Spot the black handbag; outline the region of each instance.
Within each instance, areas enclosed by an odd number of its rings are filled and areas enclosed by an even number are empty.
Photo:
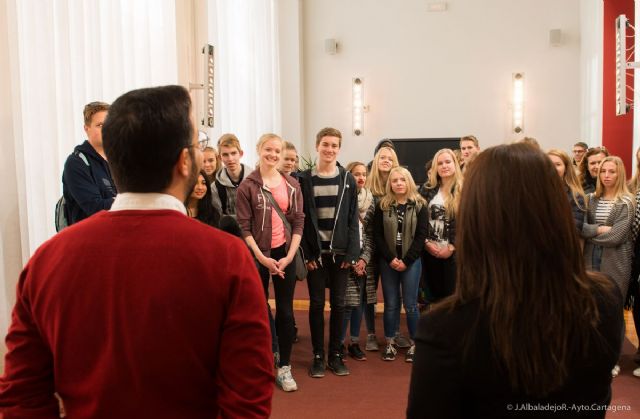
[[[291,262],[295,264],[295,271],[296,279],[300,281],[304,280],[307,276],[308,272],[307,269],[302,252],[301,246],[299,246],[296,252],[293,262]],[[265,190],[267,196],[273,208],[277,213],[280,217],[285,227],[288,230],[291,237],[293,236],[292,228],[286,217],[273,197],[269,190]]]

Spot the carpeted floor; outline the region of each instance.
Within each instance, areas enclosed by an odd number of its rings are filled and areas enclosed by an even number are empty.
[[[307,311],[295,311],[296,320],[299,330],[300,342],[294,344],[292,359],[292,372],[300,390],[290,393],[286,393],[276,387],[274,391],[272,417],[276,419],[357,418],[381,418],[388,419],[405,417],[405,412],[411,368],[411,364],[404,363],[404,352],[400,353],[395,361],[391,362],[382,361],[379,352],[367,352],[368,360],[358,362],[349,357],[346,363],[351,372],[350,376],[338,377],[327,371],[325,377],[320,379],[309,378],[307,372],[312,356]],[[635,364],[631,361],[636,349],[627,339],[623,349],[622,368],[620,376],[613,380],[613,394],[612,407],[631,410],[610,411],[606,418],[640,418],[640,379],[631,375]],[[381,315],[377,315],[377,334],[382,340],[382,330]],[[403,332],[406,336],[406,324],[403,316],[402,323]],[[328,332],[328,320],[324,326]]]

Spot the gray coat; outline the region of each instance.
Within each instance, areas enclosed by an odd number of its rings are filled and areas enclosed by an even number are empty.
[[[586,240],[585,244],[584,255],[587,269],[591,269],[594,246],[599,246],[603,248],[600,272],[609,275],[619,287],[623,298],[626,296],[629,284],[633,251],[633,245],[631,228],[634,217],[634,205],[631,198],[624,196],[615,203],[604,225],[613,227],[609,232],[602,234],[597,234],[598,223],[596,225],[595,216],[599,200],[593,193],[588,195],[588,209],[582,230],[583,236]]]

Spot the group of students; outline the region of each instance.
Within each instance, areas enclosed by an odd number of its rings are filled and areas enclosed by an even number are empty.
[[[243,152],[234,134],[223,134],[218,143],[218,151],[206,147],[204,168],[186,205],[191,216],[218,227],[222,216],[234,216],[239,224],[238,234],[243,237],[255,257],[267,298],[271,277],[275,294],[276,314],[272,321],[273,349],[278,369],[276,383],[286,391],[295,391],[297,385],[291,374],[290,355],[298,334],[292,311],[296,278],[296,255],[299,248],[306,267],[310,300],[309,317],[314,357],[308,373],[313,377],[322,377],[327,367],[337,375],[349,375],[344,363],[345,351],[355,360],[366,360],[366,354],[360,346],[360,327],[364,316],[367,330],[366,351],[381,351],[382,360],[395,361],[399,348],[405,348],[405,362],[414,362],[415,340],[419,317],[419,294],[429,305],[454,294],[456,279],[456,221],[465,170],[481,150],[475,136],[461,137],[460,150],[442,149],[426,164],[427,182],[418,187],[407,169],[401,166],[391,141],[383,140],[376,146],[371,163],[353,161],[343,168],[337,161],[342,139],[341,132],[327,127],[316,135],[317,164],[299,172],[296,147],[273,134],[262,135],[257,144],[259,162],[253,171],[240,162]],[[635,240],[639,226],[637,175],[627,186],[623,162],[602,148],[586,149],[583,158],[575,147],[573,160],[563,150],[553,149],[546,152],[562,180],[584,248],[585,267],[608,274],[616,283],[624,297],[637,293],[637,281],[632,281],[632,265]],[[385,343],[381,349],[376,336],[375,321],[378,281],[384,298],[383,320]],[[325,290],[328,286],[331,304],[328,357],[325,362],[324,329]],[[408,339],[399,333],[402,305],[406,313]],[[618,365],[612,371],[613,377],[619,373]]]
[[[350,373],[343,361],[347,327],[351,321],[349,353],[354,359],[365,359],[357,339],[363,314],[369,323],[366,350],[378,349],[373,319],[377,280],[381,281],[385,302],[383,359],[393,361],[402,342],[399,329],[401,303],[406,310],[409,336],[405,359],[413,363],[407,411],[408,418],[518,417],[523,416],[604,417],[611,401],[611,384],[624,337],[623,300],[633,304],[637,320],[637,232],[640,225],[638,175],[627,185],[623,163],[602,148],[575,153],[574,163],[562,150],[541,151],[531,140],[488,148],[480,153],[475,137],[462,137],[460,151],[441,149],[427,165],[428,181],[419,188],[398,161],[392,143],[381,141],[370,164],[355,161],[344,168],[337,163],[342,140],[339,130],[324,128],[316,136],[316,165],[287,175],[283,160],[296,161],[280,137],[268,133],[258,140],[259,165],[254,171],[241,164],[242,150],[236,137],[227,133],[218,142],[220,161],[207,149],[208,139],[198,140],[193,124],[189,91],[177,85],[131,91],[117,99],[107,120],[105,110],[85,117],[89,145],[97,152],[87,164],[85,150],[78,150],[67,180],[95,181],[93,157],[108,158],[119,192],[111,208],[61,232],[38,249],[20,276],[0,394],[0,407],[6,416],[53,416],[65,409],[70,416],[109,417],[135,414],[268,417],[274,380],[266,307],[267,286],[273,280],[277,307],[271,338],[277,340],[277,384],[287,392],[297,389],[289,360],[295,336],[292,303],[295,280],[306,277],[310,296],[309,318],[314,356],[309,374],[321,378],[327,367],[339,376]],[[323,313],[326,287],[331,291],[330,340],[325,352]],[[253,255],[238,241],[203,225],[200,221],[242,236]],[[417,295],[422,286],[430,307],[418,320]],[[168,350],[158,350],[167,339],[176,343]],[[103,151],[100,133],[103,120],[105,135]],[[251,263],[258,264],[262,285]]]
[[[327,367],[337,375],[349,375],[349,370],[344,363],[345,351],[356,360],[367,359],[359,340],[362,317],[366,318],[367,338],[364,349],[368,351],[380,351],[375,328],[375,310],[378,282],[383,283],[385,344],[382,350],[382,360],[395,361],[398,348],[406,348],[405,361],[412,363],[416,352],[414,339],[419,317],[418,300],[419,288],[427,288],[430,301],[442,299],[453,292],[455,281],[455,216],[462,180],[461,169],[455,153],[448,149],[439,151],[428,167],[429,181],[418,189],[408,169],[401,167],[391,141],[381,141],[375,149],[373,160],[368,164],[355,161],[342,168],[337,160],[342,140],[340,130],[325,127],[316,136],[317,157],[315,166],[303,171],[298,170],[298,157],[294,146],[274,134],[264,134],[257,143],[259,161],[254,171],[239,161],[244,153],[236,136],[227,133],[218,140],[218,151],[211,147],[204,148],[204,164],[197,183],[185,204],[189,215],[218,228],[233,216],[238,224],[237,234],[243,237],[255,258],[267,298],[272,280],[277,312],[272,320],[273,349],[278,370],[275,382],[285,391],[295,391],[297,385],[291,374],[290,355],[297,333],[293,312],[293,296],[296,279],[296,255],[299,250],[305,265],[310,300],[309,317],[314,358],[308,374],[313,377],[323,377]],[[330,290],[329,344],[326,352],[324,338],[325,288]],[[461,145],[472,144],[466,151],[469,161],[480,148],[475,137],[464,137]],[[406,314],[409,337],[400,335],[400,314],[403,304]],[[424,269],[427,282],[421,285]]]

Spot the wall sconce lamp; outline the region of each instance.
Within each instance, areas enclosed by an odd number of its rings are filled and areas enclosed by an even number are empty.
[[[627,114],[634,106],[633,99],[633,88],[627,84],[629,70],[633,71],[637,68],[640,68],[640,62],[632,61],[635,54],[635,44],[627,49],[627,38],[634,38],[635,34],[631,35],[627,35],[627,28],[632,29],[635,33],[635,29],[623,13],[616,18],[615,25],[616,49],[616,115],[618,116]],[[632,92],[629,96],[627,92],[627,89]]]
[[[516,133],[520,133],[524,131],[524,73],[514,73],[512,78],[513,90],[513,115],[512,113],[513,131]]]
[[[204,69],[204,83],[190,83],[189,85],[190,89],[203,89],[203,106],[204,114],[201,120],[201,125],[207,127],[214,127],[214,47],[208,43],[202,49]]]
[[[202,122],[203,125],[210,127],[214,127],[214,47],[208,43],[203,49],[203,53],[205,54],[205,71],[204,73],[206,78],[205,83],[205,116]]]
[[[364,123],[364,105],[363,82],[362,78],[357,77],[352,80],[352,115],[353,131],[353,135],[358,136],[363,135]]]

